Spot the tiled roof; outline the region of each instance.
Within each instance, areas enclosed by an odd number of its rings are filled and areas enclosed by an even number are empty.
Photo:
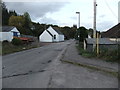
[[[99,40],[99,44],[108,44],[111,45],[109,44],[113,45],[111,44],[116,44],[116,41],[112,41],[108,38],[99,38],[98,42]],[[86,38],[87,45],[88,44],[92,44],[96,42],[96,39],[90,38]]]
[[[105,38],[114,38],[119,37],[120,39],[120,23],[116,25],[107,31],[102,33],[102,37]]]
[[[2,32],[8,32],[12,30],[12,29],[16,27],[13,26],[2,26]]]
[[[56,27],[52,27],[58,34],[63,35],[63,34],[60,30],[60,28]]]

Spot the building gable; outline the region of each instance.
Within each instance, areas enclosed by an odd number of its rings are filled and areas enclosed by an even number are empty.
[[[58,27],[52,27],[50,26],[47,30],[52,34],[58,33],[56,34],[61,35],[63,35],[61,31],[60,33],[60,29],[59,31]]]
[[[11,32],[15,32],[19,33],[19,32],[15,26],[11,31]]]

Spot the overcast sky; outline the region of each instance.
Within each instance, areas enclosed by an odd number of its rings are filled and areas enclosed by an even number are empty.
[[[32,21],[41,23],[52,24],[62,26],[73,26],[73,24],[78,24],[78,14],[76,14],[76,12],[80,12],[80,26],[84,26],[87,28],[93,28],[93,0],[24,0],[24,3],[23,0],[2,0],[7,3],[6,4],[6,5],[9,10],[15,10],[17,13],[22,14],[25,12],[27,12],[30,14]],[[105,31],[112,27],[118,23],[118,3],[120,0],[97,0],[97,5],[98,3],[97,10],[97,30],[100,31]]]

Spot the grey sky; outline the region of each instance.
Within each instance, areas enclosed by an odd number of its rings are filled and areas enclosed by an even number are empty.
[[[5,1],[8,9],[12,10],[16,10],[17,13],[22,14],[27,11],[30,14],[32,21],[43,23],[51,24],[55,24],[61,26],[73,26],[73,24],[78,24],[78,15],[74,12],[79,11],[80,11],[81,14],[79,15],[81,16],[80,23],[81,26],[85,26],[87,28],[92,28],[93,26],[93,0],[68,0],[70,1],[62,0],[54,0],[44,1],[38,0],[34,2],[29,0],[29,2],[22,2],[24,1],[15,2],[12,0],[2,0]],[[97,0],[97,5],[98,3],[97,10],[97,30],[102,31],[108,30],[110,28],[118,23],[118,1],[120,0]],[[11,2],[8,2],[9,1]]]

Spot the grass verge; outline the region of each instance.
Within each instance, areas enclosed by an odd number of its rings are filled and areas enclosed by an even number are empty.
[[[91,58],[96,57],[96,54],[92,52],[92,53],[85,50],[78,45],[76,47],[78,51],[79,55],[83,56],[84,57]]]
[[[21,45],[13,45],[12,43],[8,42],[6,43],[2,43],[2,49],[1,47],[2,53],[0,53],[2,55],[4,55],[12,53],[21,51],[30,49],[35,48],[39,47],[37,46],[39,45],[30,45],[32,44],[25,45],[27,44]]]
[[[104,60],[107,62],[118,63],[120,63],[120,48],[117,49],[119,50],[109,50],[105,48],[104,47],[101,51],[100,49],[100,53],[98,55],[94,52],[88,52],[88,51],[83,49],[83,43],[79,43],[81,44],[77,44],[76,47],[78,51],[79,55],[80,55],[87,58],[96,58]]]

